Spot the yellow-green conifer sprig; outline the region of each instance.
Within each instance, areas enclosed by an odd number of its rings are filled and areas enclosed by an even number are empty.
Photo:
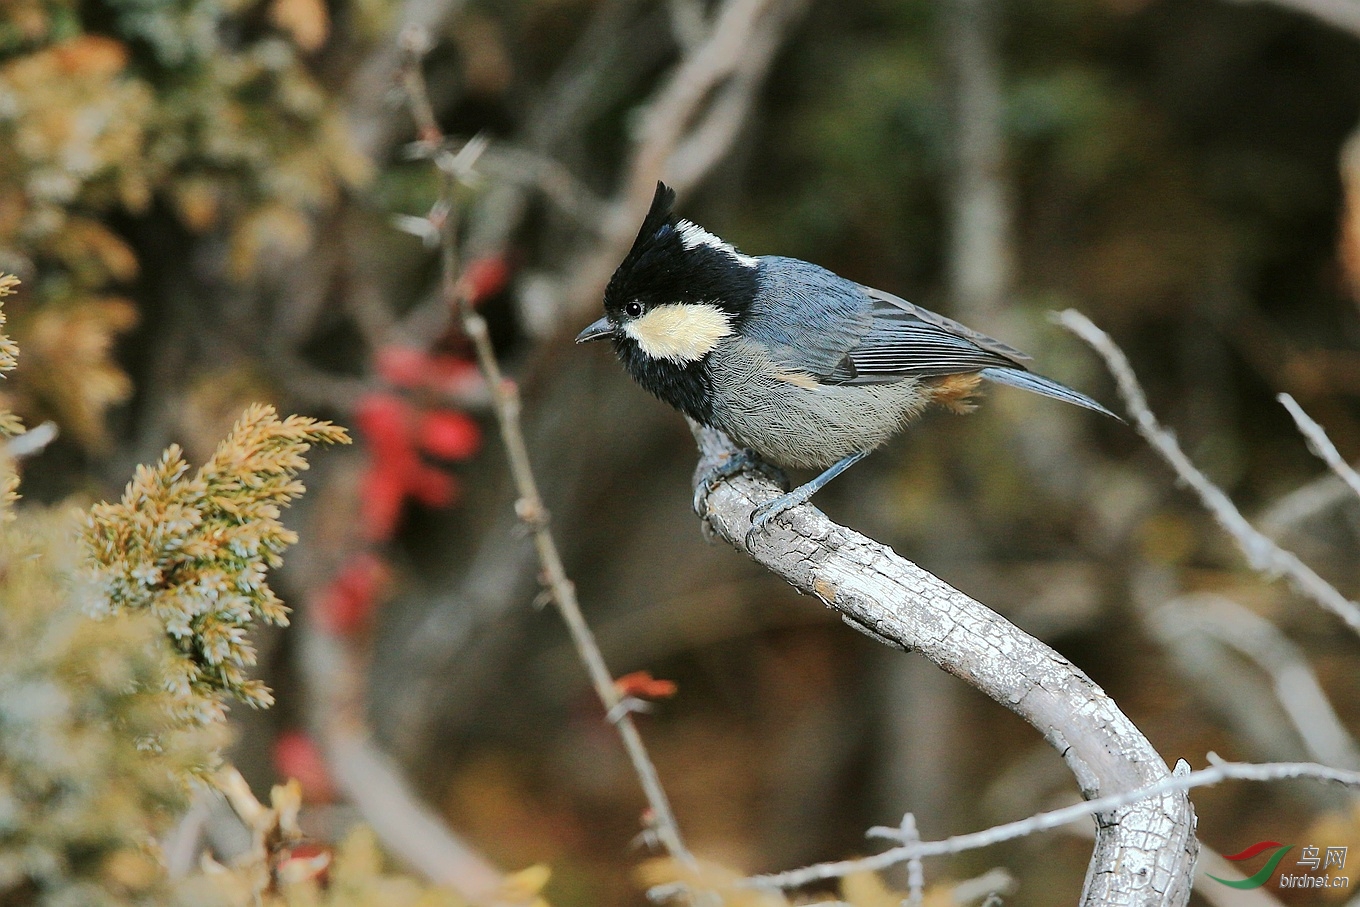
[[[221,721],[227,696],[260,708],[272,704],[272,694],[262,682],[247,677],[258,656],[248,637],[254,620],[286,626],[288,610],[268,585],[267,569],[281,565],[283,553],[297,538],[279,522],[283,510],[305,490],[295,475],[308,467],[304,454],[312,444],[348,442],[343,428],[297,415],[280,421],[271,406],[250,406],[205,465],[192,476],[179,448],[173,444],[154,466],[140,466],[118,503],[101,503],[92,508],[82,534],[106,611],[133,610],[149,612],[161,623],[172,645],[164,666],[164,683],[175,719],[196,725]]]

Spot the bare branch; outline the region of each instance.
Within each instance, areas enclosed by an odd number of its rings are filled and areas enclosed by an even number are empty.
[[[1196,869],[1195,890],[1212,907],[1283,907],[1282,903],[1264,888],[1250,889],[1237,889],[1226,886],[1209,877],[1230,878],[1241,874],[1238,866],[1223,858],[1220,854],[1201,843],[1200,856]]]
[[[1229,497],[1197,469],[1181,449],[1173,434],[1161,426],[1149,408],[1145,395],[1124,354],[1109,337],[1082,314],[1070,309],[1059,314],[1058,321],[1101,354],[1114,377],[1136,429],[1149,444],[1173,469],[1181,480],[1192,488],[1217,522],[1233,538],[1253,569],[1270,576],[1284,576],[1292,587],[1342,619],[1354,631],[1360,634],[1360,604],[1349,600],[1297,557],[1254,528],[1241,514]]]
[[[1321,426],[1308,416],[1290,394],[1282,393],[1276,397],[1288,411],[1306,440],[1310,450],[1324,462],[1356,495],[1360,498],[1360,476],[1341,456]]]
[[[3,455],[9,458],[17,460],[36,455],[42,451],[57,438],[59,431],[56,423],[49,420],[44,422],[29,430],[6,441],[3,446]]]
[[[1317,520],[1326,518],[1335,510],[1352,499],[1350,491],[1346,485],[1333,474],[1324,474],[1291,491],[1269,505],[1257,519],[1262,531],[1273,538],[1281,538],[1299,530],[1302,525]]]
[[[399,769],[367,736],[356,728],[335,727],[324,739],[327,764],[339,787],[390,850],[433,881],[453,887],[475,903],[500,903],[504,879],[483,857],[451,832],[441,818],[426,806],[406,784]]]
[[[427,34],[440,34],[461,12],[468,0],[406,0],[392,19],[396,24],[395,33],[377,45],[377,49],[357,68],[350,80],[346,94],[350,99],[346,112],[351,135],[357,149],[370,160],[378,160],[395,140],[401,128],[400,104],[393,102],[399,83],[405,52],[398,37],[412,27]]]
[[[704,516],[717,534],[804,593],[816,595],[851,625],[886,644],[918,652],[1026,719],[1061,753],[1087,797],[1124,796],[1168,779],[1170,773],[1153,748],[1102,690],[1066,659],[995,613],[889,549],[827,519],[818,509],[807,505],[790,510],[755,536],[749,549],[745,541],[754,508],[778,495],[778,489],[763,477],[745,474],[719,483],[702,501]],[[1184,793],[1171,788],[1097,807],[1104,810],[1082,904],[1124,903],[1135,892],[1158,895],[1154,903],[1184,904],[1189,895],[1195,848],[1193,812]],[[692,424],[701,453],[696,482],[737,452],[722,433]]]
[[[952,108],[952,139],[953,171],[949,191],[950,219],[950,289],[961,319],[988,327],[1002,307],[1013,277],[1011,188],[1005,170],[1004,104],[998,34],[1000,10],[996,0],[950,0],[940,5]]]
[[[619,707],[622,699],[577,601],[574,583],[568,577],[549,525],[549,515],[537,487],[520,419],[520,401],[516,385],[504,376],[493,348],[485,319],[475,310],[463,279],[458,252],[456,194],[459,182],[474,165],[477,154],[468,152],[469,142],[454,160],[441,163],[441,207],[445,214],[441,232],[442,296],[446,307],[458,315],[492,395],[492,404],[513,482],[519,496],[514,510],[531,535],[543,575],[543,581],[563,619],[607,715],[618,730],[650,806],[653,829],[666,850],[682,864],[696,865],[680,834],[671,806],[630,712]],[[420,66],[422,44],[414,34],[405,41],[409,51],[403,79],[422,140],[431,144],[442,144],[445,140],[434,118]]]
[[[329,769],[346,798],[353,803],[390,853],[436,883],[447,885],[476,907],[500,907],[504,879],[498,870],[450,830],[408,787],[395,766],[371,741],[362,725],[362,696],[357,681],[364,673],[344,644],[323,634],[315,620],[302,622],[300,661],[310,698],[310,718]]]
[[[749,122],[749,115],[759,89],[789,22],[799,16],[807,5],[805,0],[785,0],[784,4],[773,9],[769,17],[770,21],[752,36],[728,83],[718,94],[702,120],[690,130],[688,135],[674,150],[667,165],[667,179],[673,186],[688,187],[696,185],[728,153],[742,126]]]
[[[909,896],[903,907],[921,907],[924,897],[925,886],[923,861],[918,857],[913,857],[907,861],[907,877]],[[897,832],[903,845],[917,844],[921,840],[914,815],[908,811],[904,816]]]
[[[692,0],[667,0],[667,9],[671,22],[672,31],[678,43],[687,50],[692,50],[700,44],[705,36],[705,15],[702,4]]]
[[[1221,596],[1204,594],[1183,597],[1156,609],[1150,616],[1162,634],[1173,636],[1189,633],[1202,633],[1233,649],[1252,661],[1270,678],[1281,706],[1312,757],[1320,762],[1350,768],[1360,767],[1360,750],[1333,708],[1315,674],[1300,651],[1274,624],[1235,602]]]
[[[1210,877],[1231,878],[1240,874],[1240,869],[1202,842],[1199,846],[1199,856],[1195,867],[1194,890],[1213,907],[1283,907],[1280,901],[1263,889],[1236,889],[1225,886]],[[1061,829],[1063,833],[1088,840],[1093,837],[1094,829],[1084,823],[1072,823]]]
[[[176,880],[184,878],[195,868],[211,813],[209,798],[219,796],[216,792],[208,788],[196,790],[188,809],[162,844],[161,851],[169,878]]]
[[[859,872],[878,871],[913,859],[959,853],[990,846],[1043,831],[1055,829],[1088,816],[1119,809],[1149,798],[1199,787],[1212,786],[1227,780],[1270,781],[1306,778],[1333,782],[1360,789],[1360,772],[1346,771],[1314,763],[1284,763],[1254,764],[1221,762],[1212,752],[1209,759],[1215,764],[1198,771],[1173,774],[1143,788],[1083,802],[970,834],[958,835],[939,841],[905,844],[867,858],[823,863],[788,872],[750,877],[743,884],[753,888],[794,888]]]
[[[659,179],[669,180],[678,193],[686,192],[705,171],[696,163],[714,164],[721,156],[736,131],[731,115],[741,96],[729,96],[728,103],[717,102],[712,127],[690,127],[714,89],[746,67],[747,95],[760,85],[773,52],[759,53],[763,42],[775,44],[799,7],[799,0],[726,0],[715,14],[705,40],[688,52],[643,113],[622,189],[602,222],[601,243],[575,267],[576,277],[566,296],[566,315],[597,301],[612,271],[625,254]],[[694,136],[701,136],[698,144],[685,145]]]
[[[966,904],[1000,895],[1013,893],[1017,887],[1016,879],[1003,868],[995,868],[977,877],[963,881],[954,885],[951,894],[954,903],[960,905]]]

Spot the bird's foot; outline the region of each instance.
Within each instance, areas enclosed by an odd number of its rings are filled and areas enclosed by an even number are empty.
[[[707,500],[712,491],[722,482],[748,470],[758,471],[776,481],[783,487],[788,487],[788,480],[781,470],[766,463],[748,449],[741,449],[707,471],[696,483],[693,501],[693,508],[696,514],[707,519]]]
[[[752,515],[752,525],[745,538],[745,547],[749,550],[756,535],[762,529],[775,517],[792,508],[807,502],[825,485],[845,470],[867,456],[868,450],[851,453],[829,467],[814,479],[783,495],[755,509]]]
[[[758,533],[762,531],[769,522],[787,511],[808,502],[819,487],[813,487],[813,483],[807,483],[756,508],[752,514],[751,527],[745,537],[745,546],[750,549]]]

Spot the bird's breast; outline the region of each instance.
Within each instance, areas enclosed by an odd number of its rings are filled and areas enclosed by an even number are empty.
[[[712,410],[709,418],[701,420],[727,433],[736,443],[750,448],[766,460],[782,466],[821,469],[854,452],[876,448],[894,434],[929,401],[916,380],[909,379],[889,384],[858,386],[823,385],[810,375],[777,367],[759,344],[734,336],[723,339],[705,361],[712,388]]]

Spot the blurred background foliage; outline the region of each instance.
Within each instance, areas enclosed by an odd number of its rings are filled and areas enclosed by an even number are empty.
[[[258,791],[290,775],[303,781],[308,832],[338,843],[357,819],[324,743],[336,708],[372,731],[435,810],[500,867],[551,866],[546,896],[559,905],[638,905],[640,794],[556,620],[533,607],[538,568],[514,524],[507,477],[495,447],[483,447],[487,396],[435,293],[435,260],[418,235],[437,191],[429,165],[405,153],[414,136],[392,66],[402,25],[421,19],[435,38],[425,67],[439,121],[449,135],[492,139],[464,208],[463,249],[497,345],[523,389],[534,461],[573,575],[615,673],[646,669],[679,685],[643,727],[693,849],[742,873],[864,852],[863,829],[914,811],[927,838],[1017,818],[1072,794],[1058,757],[1016,718],[929,666],[861,638],[727,549],[706,546],[689,511],[692,452],[682,421],[637,390],[603,351],[569,347],[599,299],[576,291],[656,87],[686,52],[686,23],[705,3],[597,0],[6,0],[0,8],[0,269],[25,281],[6,309],[24,356],[2,394],[30,425],[52,419],[61,437],[23,465],[26,502],[109,496],[172,441],[201,463],[247,403],[261,399],[354,427],[362,449],[323,455],[295,524],[305,537],[279,585],[298,626],[257,633],[260,670],[281,703],[267,714],[236,708],[233,760]],[[1049,310],[1076,306],[1116,336],[1189,454],[1258,522],[1355,597],[1360,506],[1322,473],[1273,395],[1291,392],[1353,461],[1360,451],[1360,144],[1345,145],[1360,121],[1360,37],[1277,5],[1204,0],[1010,0],[788,4],[791,24],[728,149],[680,209],[749,252],[800,256],[957,317],[1035,354],[1041,370],[1109,401],[1112,387],[1091,356],[1045,319]],[[1246,571],[1234,549],[1126,427],[1000,389],[968,420],[934,415],[831,487],[819,502],[832,516],[884,541],[1060,649],[1111,693],[1168,759],[1308,757],[1256,666],[1206,636],[1158,630],[1153,609],[1192,593],[1219,594],[1271,620],[1304,651],[1347,726],[1360,727],[1360,651],[1334,619]],[[986,175],[1004,199],[1002,305],[976,304],[956,284],[964,102],[953,42],[970,9],[987,13],[1003,165]],[[1334,844],[1358,835],[1353,815],[1305,785],[1215,788],[1195,795],[1204,842],[1229,853],[1262,839]],[[1056,834],[926,866],[930,880],[959,879],[1002,864],[1020,880],[1011,904],[1050,904],[1076,897],[1090,844]],[[317,681],[310,639],[339,643],[342,673],[362,692],[337,705]],[[64,683],[61,656],[41,662],[6,640],[3,670]],[[8,627],[59,620],[35,596],[6,597]],[[1319,892],[1281,892],[1288,904],[1330,903]],[[127,798],[149,794],[129,769]]]

